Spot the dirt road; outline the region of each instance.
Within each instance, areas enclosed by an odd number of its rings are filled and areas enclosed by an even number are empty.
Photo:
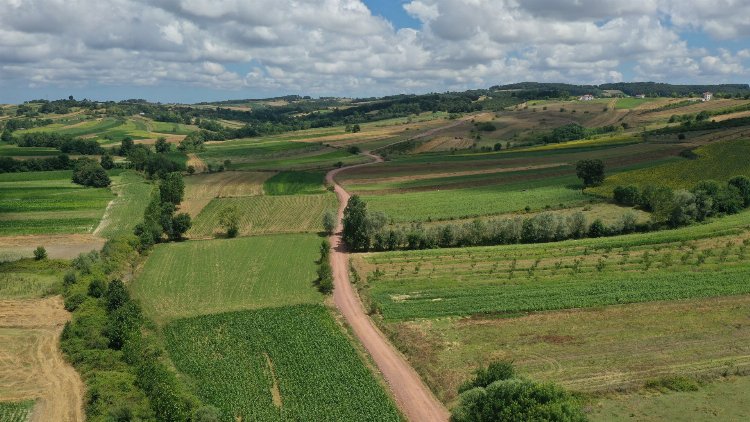
[[[73,367],[65,361],[59,349],[59,338],[65,323],[71,315],[63,309],[63,302],[60,296],[41,299],[19,300],[0,300],[0,399],[14,401],[35,399],[36,403],[30,421],[51,421],[72,422],[83,421],[84,386],[80,377]]]
[[[368,352],[386,380],[399,408],[410,421],[420,422],[445,421],[449,420],[449,412],[435,397],[401,353],[397,351],[367,315],[360,300],[349,279],[349,257],[341,235],[343,212],[350,196],[334,179],[337,174],[347,169],[382,162],[382,158],[369,153],[364,153],[376,161],[369,163],[346,167],[330,171],[326,177],[327,182],[334,187],[339,201],[337,233],[329,238],[332,247],[331,260],[335,286],[333,296],[335,304],[345,318],[359,340]]]

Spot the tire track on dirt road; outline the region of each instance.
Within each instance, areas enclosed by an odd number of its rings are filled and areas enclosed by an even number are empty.
[[[383,162],[382,157],[366,152],[362,154],[374,158],[373,162],[345,167],[327,172],[326,181],[334,187],[339,203],[336,233],[330,237],[331,249],[331,265],[333,270],[334,286],[333,298],[335,304],[350,326],[358,339],[370,355],[385,379],[399,408],[408,420],[416,422],[448,421],[449,412],[424,383],[402,354],[390,343],[365,312],[361,301],[349,279],[349,254],[342,238],[342,227],[343,211],[351,195],[335,181],[335,176],[345,170],[372,164]]]

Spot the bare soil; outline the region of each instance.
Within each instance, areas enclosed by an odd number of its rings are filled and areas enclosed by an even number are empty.
[[[94,250],[100,250],[103,246],[106,240],[91,234],[50,234],[48,235],[36,235],[8,236],[0,237],[0,260],[5,257],[17,259],[21,257],[29,257],[33,256],[33,250],[38,246],[44,246],[50,258],[63,259],[73,259],[81,253],[85,253]]]

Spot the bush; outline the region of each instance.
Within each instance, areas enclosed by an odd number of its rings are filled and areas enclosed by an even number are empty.
[[[619,204],[630,206],[635,206],[641,202],[641,196],[639,190],[637,186],[629,185],[631,186],[618,186],[614,188],[613,193],[614,201]]]
[[[463,384],[459,388],[459,393],[462,393],[476,387],[486,387],[496,381],[508,380],[516,376],[512,361],[491,362],[487,368],[480,368],[475,371],[475,378],[472,380]]]
[[[111,184],[111,180],[102,166],[94,161],[87,159],[79,159],[74,168],[72,179],[73,182],[84,186],[101,188],[109,186]]]
[[[64,307],[67,311],[72,312],[76,310],[86,299],[85,295],[81,293],[75,293],[65,298],[64,303]]]
[[[99,298],[103,296],[106,292],[107,288],[105,281],[98,278],[91,281],[88,287],[88,295],[95,298]]]
[[[695,379],[682,376],[667,376],[656,379],[650,380],[645,383],[645,387],[658,390],[662,392],[673,391],[679,392],[698,391],[700,388],[700,383]]]
[[[336,219],[336,214],[332,211],[329,210],[324,213],[322,219],[323,217],[323,225],[325,232],[329,235],[334,234],[336,227],[337,222]]]
[[[35,260],[43,260],[47,258],[47,254],[46,250],[43,246],[39,246],[34,250],[33,254]]]
[[[590,226],[588,236],[594,238],[601,237],[607,235],[607,229],[601,219],[596,219]]]

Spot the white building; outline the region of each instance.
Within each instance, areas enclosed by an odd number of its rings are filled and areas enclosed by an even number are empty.
[[[580,97],[579,98],[580,101],[589,101],[594,100],[594,96],[591,94],[586,94]]]
[[[646,97],[645,94],[639,94],[635,96],[635,98],[644,99]]]
[[[703,101],[710,101],[712,99],[713,95],[711,92],[704,92],[703,95]]]

